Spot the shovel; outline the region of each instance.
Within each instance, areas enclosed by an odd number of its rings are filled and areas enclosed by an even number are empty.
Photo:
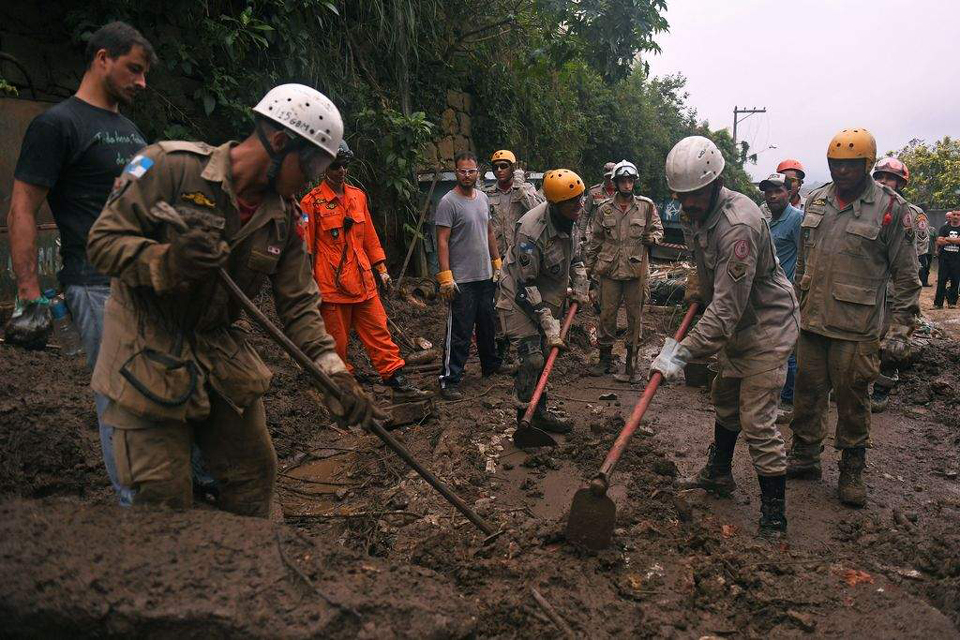
[[[336,383],[305,354],[277,327],[266,317],[244,293],[224,269],[220,268],[217,273],[221,281],[240,305],[273,339],[283,349],[310,374],[315,378],[325,391],[336,399],[340,398],[340,390]],[[494,536],[497,532],[493,527],[472,510],[444,484],[414,458],[411,453],[379,424],[374,422],[369,430],[380,439],[433,487],[474,525],[489,536]]]
[[[606,548],[611,543],[616,517],[616,508],[614,502],[606,495],[610,484],[610,478],[617,463],[639,424],[662,380],[662,374],[655,372],[644,390],[631,415],[604,461],[599,472],[591,482],[589,487],[578,490],[574,497],[567,525],[566,536],[567,540],[594,550]],[[688,330],[699,307],[698,303],[692,303],[675,335],[675,340],[681,341]]]
[[[513,436],[514,445],[521,449],[548,446],[556,446],[556,441],[548,433],[531,425],[532,418],[538,403],[544,391],[548,379],[559,352],[559,347],[552,347],[530,402],[520,421],[519,425]],[[570,306],[560,332],[561,339],[565,339],[578,306],[574,301]]]

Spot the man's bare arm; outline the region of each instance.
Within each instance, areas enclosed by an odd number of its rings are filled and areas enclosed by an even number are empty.
[[[450,270],[449,261],[449,240],[451,233],[451,227],[436,226],[437,244],[437,248],[439,267],[440,272],[442,272]]]
[[[49,189],[14,179],[10,208],[7,218],[10,240],[11,260],[18,287],[18,295],[21,300],[32,300],[38,298],[41,294],[37,269],[38,260],[36,219],[39,209],[47,195]]]
[[[488,248],[491,260],[501,259],[500,258],[494,227],[492,222],[488,222]]]

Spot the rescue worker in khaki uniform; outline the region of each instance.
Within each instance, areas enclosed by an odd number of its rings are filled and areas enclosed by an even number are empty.
[[[518,423],[531,399],[545,362],[545,353],[554,347],[566,348],[560,337],[561,326],[560,322],[569,286],[574,300],[581,306],[588,302],[588,284],[585,270],[574,246],[575,223],[582,209],[583,182],[578,175],[566,168],[550,171],[544,176],[543,191],[547,200],[525,214],[518,222],[514,241],[503,263],[497,306],[505,332],[517,350],[521,365],[515,377]],[[556,433],[568,433],[572,428],[571,424],[546,409],[547,398],[545,392],[541,397],[531,423],[533,427]]]
[[[352,374],[353,370],[347,356],[349,333],[353,330],[361,340],[384,385],[391,390],[394,402],[416,401],[431,397],[433,393],[421,390],[412,385],[403,373],[405,364],[387,326],[387,316],[378,292],[378,283],[388,290],[390,277],[385,264],[386,257],[376,232],[363,190],[347,183],[348,166],[354,155],[345,142],[341,142],[336,158],[325,173],[324,180],[301,200],[301,207],[306,217],[301,230],[308,252],[311,256],[314,276],[322,297],[321,312],[327,330],[335,339],[337,352]]]
[[[603,167],[604,181],[593,185],[588,189],[584,199],[584,208],[576,222],[577,236],[576,241],[578,250],[583,256],[583,251],[589,239],[589,229],[594,216],[602,203],[614,197],[616,193],[616,187],[613,182],[613,170],[616,165],[616,162],[606,162]]]
[[[639,341],[641,314],[648,271],[649,247],[663,239],[663,227],[655,205],[650,199],[632,193],[640,174],[633,163],[623,160],[614,167],[613,181],[617,189],[615,197],[602,203],[591,221],[584,257],[584,261],[588,274],[599,279],[600,301],[599,337],[599,361],[589,372],[593,377],[614,373],[612,350],[616,338],[617,316],[622,302],[626,305],[627,326],[625,378],[631,382],[640,382],[640,372],[635,369],[636,348]]]
[[[492,155],[491,161],[496,182],[483,188],[490,204],[490,216],[494,231],[500,256],[505,256],[509,247],[512,246],[517,222],[524,214],[544,201],[533,185],[519,179],[523,174],[517,171],[515,154],[509,150],[499,150]],[[498,327],[498,334],[496,338],[497,352],[503,362],[508,362],[510,341],[503,332],[502,327]],[[515,368],[517,364],[501,365],[501,371],[508,371]]]
[[[277,314],[291,340],[328,373],[343,391],[339,402],[327,397],[328,409],[343,423],[367,425],[382,414],[346,370],[319,313],[319,296],[301,240],[293,229],[297,214],[290,198],[324,171],[336,154],[344,130],[338,109],[321,93],[304,85],[288,84],[271,89],[255,108],[257,130],[245,140],[216,147],[190,142],[163,142],[147,147],[127,165],[88,237],[88,257],[100,272],[112,276],[112,292],[106,306],[102,344],[92,381],[93,388],[110,399],[104,414],[115,428],[115,454],[120,481],[134,490],[133,503],[188,508],[192,500],[190,456],[191,442],[196,442],[220,488],[219,507],[240,515],[269,516],[276,472],[276,455],[266,427],[262,398],[272,376],[237,324],[241,310],[218,281],[215,270],[223,266],[249,297],[258,294],[265,279],[271,282]]]
[[[888,404],[890,392],[899,380],[898,367],[886,357],[886,353],[881,349],[881,371],[873,385],[871,396],[871,413],[879,413],[885,410]],[[896,158],[886,157],[877,161],[872,176],[877,182],[892,189],[902,196],[902,190],[909,180],[909,171],[905,164]],[[912,217],[912,223],[915,233],[918,262],[922,262],[922,256],[929,248],[929,234],[925,215],[920,207],[908,203]],[[884,319],[881,340],[884,338],[889,328],[890,314],[890,303],[892,299],[892,283],[888,282],[884,310]],[[918,274],[923,274],[921,268]]]
[[[787,475],[794,478],[820,478],[822,444],[825,434],[828,395],[832,387],[837,404],[838,416],[834,446],[841,450],[838,493],[841,503],[862,507],[867,499],[862,474],[870,428],[869,384],[878,376],[885,297],[890,296],[889,328],[883,346],[892,362],[903,359],[917,310],[920,288],[912,215],[908,205],[895,191],[872,180],[869,173],[876,159],[876,141],[866,129],[845,129],[832,138],[826,154],[833,181],[807,196],[796,275],[801,307],[801,332],[798,347],[798,368],[792,424],[793,436]],[[893,280],[892,292],[887,294],[887,281]]]
[[[775,424],[780,393],[786,378],[788,358],[798,337],[798,304],[792,287],[779,264],[769,227],[755,203],[745,196],[724,187],[721,175],[725,162],[717,146],[706,137],[694,136],[681,140],[668,155],[666,162],[667,183],[682,204],[681,221],[686,243],[697,263],[699,298],[706,307],[700,320],[680,343],[669,337],[650,369],[661,373],[666,381],[679,379],[687,362],[719,353],[719,368],[711,391],[716,413],[713,444],[709,448],[707,464],[696,477],[681,481],[683,488],[701,487],[725,496],[737,488],[731,473],[731,463],[738,434],[743,430],[758,477],[761,493],[760,532],[775,535],[786,531],[785,500],[785,479],[786,459],[783,440]]]

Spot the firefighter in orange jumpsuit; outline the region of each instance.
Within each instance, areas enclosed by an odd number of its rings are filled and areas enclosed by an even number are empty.
[[[305,217],[301,220],[300,229],[312,261],[313,273],[321,294],[321,313],[328,331],[335,340],[337,353],[352,373],[353,369],[346,356],[350,329],[356,332],[385,385],[391,389],[395,401],[409,401],[430,397],[433,393],[415,388],[403,374],[404,361],[387,328],[387,318],[378,293],[377,278],[386,287],[391,282],[385,263],[385,254],[378,239],[363,190],[346,183],[349,162],[354,156],[344,141],[335,160],[325,172],[324,180],[300,201]]]

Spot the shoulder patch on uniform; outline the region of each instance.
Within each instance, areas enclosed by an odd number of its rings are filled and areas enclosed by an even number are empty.
[[[741,239],[737,241],[734,245],[733,250],[734,255],[737,259],[742,260],[746,258],[749,254],[749,246],[746,240]]]
[[[181,196],[183,199],[194,203],[194,204],[208,208],[215,208],[216,204],[201,192],[197,191],[196,192],[182,193]]]
[[[745,274],[748,266],[743,262],[736,260],[730,260],[728,263],[728,273],[734,281],[739,281]]]
[[[821,197],[814,200],[811,204],[813,206],[818,206],[825,205],[826,203],[826,199]]]
[[[124,173],[128,173],[136,178],[140,178],[155,164],[154,160],[142,154],[138,154],[128,163],[124,170]]]
[[[525,253],[530,254],[535,250],[536,244],[529,242],[522,242],[517,246],[521,253]]]

